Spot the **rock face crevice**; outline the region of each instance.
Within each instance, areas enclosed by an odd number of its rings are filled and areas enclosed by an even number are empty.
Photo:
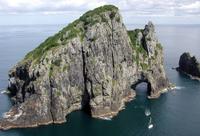
[[[82,109],[87,112],[87,113],[91,115],[91,108],[89,102],[90,104],[90,99],[91,99],[87,89],[87,79],[86,64],[85,57],[85,53],[83,49],[83,46],[82,49],[82,55],[83,67],[83,71],[84,85],[84,93],[83,91],[81,106],[82,104]]]
[[[93,117],[103,118],[115,116],[123,107],[125,102],[132,100],[135,96],[135,92],[131,87],[132,84],[137,84],[139,80],[148,82],[150,92],[148,97],[153,98],[158,97],[163,89],[169,88],[169,82],[165,74],[163,63],[163,51],[162,47],[156,38],[154,25],[150,22],[146,25],[144,29],[138,29],[131,31],[127,31],[125,26],[122,21],[122,18],[117,7],[111,5],[107,5],[93,10],[86,13],[77,20],[70,24],[55,35],[50,37],[34,50],[27,54],[25,58],[9,71],[9,84],[8,88],[12,96],[12,100],[16,103],[4,116],[0,121],[0,128],[4,129],[24,127],[32,127],[52,123],[61,123],[66,121],[66,116],[73,111],[82,109],[87,111]]]

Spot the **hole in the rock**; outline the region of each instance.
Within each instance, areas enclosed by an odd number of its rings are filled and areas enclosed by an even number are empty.
[[[149,82],[143,81],[142,82],[138,82],[138,83],[132,86],[132,88],[136,91],[136,95],[141,96],[146,96],[146,97],[150,95],[151,89],[151,84]]]
[[[142,83],[137,84],[135,88],[136,94],[142,96],[140,95],[144,96],[147,96],[148,94],[147,83],[146,82],[142,82]]]

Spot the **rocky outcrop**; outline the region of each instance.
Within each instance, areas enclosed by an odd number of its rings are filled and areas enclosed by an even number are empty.
[[[196,79],[200,80],[200,64],[197,60],[195,56],[192,57],[190,54],[191,53],[186,52],[184,53],[180,56],[179,63],[179,67],[176,69],[179,71],[190,76],[192,79]]]
[[[126,102],[132,99],[135,95],[134,86],[141,82],[147,82],[148,84],[150,98],[158,97],[163,90],[170,86],[166,77],[163,65],[163,52],[162,47],[156,38],[154,25],[150,22],[141,30],[137,29],[132,31],[127,31],[117,7],[111,5],[107,5],[88,12],[56,34],[45,41],[33,51],[26,55],[26,57],[13,68],[9,71],[9,84],[8,88],[10,91],[12,99],[15,104],[4,116],[0,121],[0,128],[4,129],[24,127],[30,127],[52,123],[61,123],[66,121],[66,116],[73,111],[82,109],[88,112],[93,117],[113,117],[120,111]]]

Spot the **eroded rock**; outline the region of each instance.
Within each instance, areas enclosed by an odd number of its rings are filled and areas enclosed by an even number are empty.
[[[132,100],[135,95],[135,91],[131,87],[142,81],[148,82],[150,92],[148,97],[154,98],[159,96],[163,89],[169,88],[169,82],[165,74],[163,63],[163,51],[161,46],[156,37],[154,25],[150,22],[141,30],[127,31],[122,21],[122,18],[117,8],[111,5],[107,5],[88,12],[55,35],[49,38],[38,47],[30,53],[9,72],[9,84],[8,88],[10,91],[15,104],[5,116],[0,121],[0,128],[4,129],[24,127],[32,127],[52,123],[61,123],[66,121],[66,116],[73,111],[83,109],[87,110],[93,117],[114,117],[123,107],[125,102]]]

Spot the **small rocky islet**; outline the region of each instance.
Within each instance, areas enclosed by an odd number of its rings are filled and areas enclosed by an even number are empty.
[[[200,64],[196,57],[195,56],[191,56],[189,52],[185,52],[180,56],[179,63],[179,67],[176,68],[176,70],[182,73],[187,75],[192,79],[199,80],[200,82]]]
[[[157,98],[165,89],[171,87],[164,69],[163,60],[163,49],[156,36],[154,26],[151,21],[146,25],[144,29],[127,30],[123,22],[118,8],[112,5],[106,5],[87,12],[78,19],[73,22],[53,36],[48,38],[35,49],[26,55],[24,59],[11,69],[9,73],[9,82],[8,89],[14,104],[9,111],[5,113],[2,119],[0,119],[0,129],[4,129],[28,127],[34,127],[54,123],[61,123],[66,122],[66,116],[76,110],[84,110],[93,117],[98,118],[111,118],[117,114],[123,107],[125,103],[131,100],[135,97],[135,87],[138,83],[145,82],[148,84],[148,88],[149,98]]]

